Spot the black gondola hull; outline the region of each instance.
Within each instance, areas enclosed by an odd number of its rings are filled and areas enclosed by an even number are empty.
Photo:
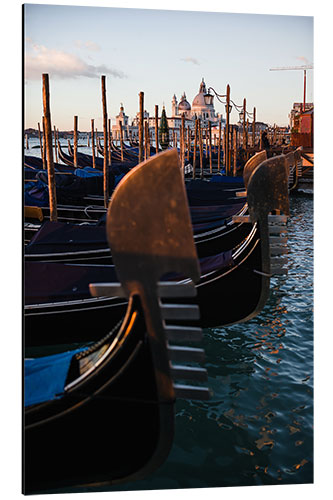
[[[24,454],[24,494],[47,492],[52,489],[116,483],[139,478],[160,465],[165,459],[170,449],[173,438],[173,401],[158,401],[153,363],[143,319],[141,314],[132,322],[133,315],[129,315],[125,328],[130,329],[125,340],[111,360],[107,358],[100,367],[82,383],[70,390],[61,398],[27,408],[25,415]]]

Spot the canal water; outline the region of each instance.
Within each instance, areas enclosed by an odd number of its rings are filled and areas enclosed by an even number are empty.
[[[313,482],[313,199],[308,195],[299,194],[290,196],[291,214],[288,224],[288,275],[272,279],[270,297],[263,311],[255,318],[247,322],[230,326],[205,329],[203,345],[206,352],[206,366],[208,373],[208,386],[213,390],[213,396],[209,402],[177,401],[174,444],[166,461],[156,472],[144,480],[111,487],[102,487],[100,491],[142,490],[263,485],[303,484]],[[82,490],[71,489],[70,491],[99,491],[95,488]]]
[[[263,311],[255,318],[247,322],[226,327],[205,329],[203,342],[207,357],[206,366],[209,377],[208,384],[215,394],[209,402],[192,402],[178,401],[176,407],[176,428],[174,444],[170,454],[163,466],[150,477],[138,482],[110,488],[113,491],[128,490],[159,489],[290,484],[313,483],[313,199],[306,195],[291,196],[291,215],[288,224],[288,275],[272,279],[270,297]]]

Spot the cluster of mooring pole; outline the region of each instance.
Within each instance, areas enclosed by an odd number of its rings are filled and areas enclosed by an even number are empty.
[[[269,145],[282,146],[284,141],[284,133],[274,124],[273,128],[269,129],[264,138],[262,129],[257,140],[256,125],[256,107],[251,114],[246,110],[246,101],[244,97],[242,106],[238,106],[230,99],[230,88],[229,83],[226,88],[226,95],[217,97],[225,97],[226,120],[224,130],[220,119],[218,127],[218,137],[215,132],[213,142],[211,121],[206,128],[202,127],[200,118],[195,117],[195,123],[194,130],[185,126],[185,115],[181,115],[181,126],[179,130],[169,130],[168,122],[164,105],[159,119],[159,106],[155,104],[154,132],[156,153],[169,147],[179,147],[180,166],[184,174],[186,161],[190,161],[192,155],[193,179],[197,176],[199,169],[199,177],[204,178],[204,155],[206,163],[209,159],[209,172],[213,174],[213,164],[212,151],[217,152],[217,172],[224,166],[226,176],[237,176],[238,161],[246,162],[251,155]],[[47,170],[49,195],[50,217],[51,221],[57,221],[57,207],[53,153],[53,140],[55,160],[58,164],[59,131],[54,125],[52,138],[52,131],[50,105],[49,74],[42,74],[43,90],[43,106],[42,129],[38,121],[38,133],[43,169]],[[112,163],[112,156],[113,140],[111,130],[111,119],[108,120],[106,90],[106,77],[101,75],[101,86],[104,148],[103,155],[103,185],[104,205],[107,209],[110,197],[109,186],[109,168]],[[148,159],[150,155],[151,137],[149,129],[149,119],[144,120],[144,92],[140,91],[139,95],[138,152],[138,162]],[[101,147],[94,119],[91,119],[91,144],[93,168],[96,168],[96,156]],[[78,116],[74,116],[74,133],[73,162],[76,169],[78,166]],[[124,124],[119,120],[120,161],[124,161]],[[239,113],[239,126],[230,124],[230,114],[233,104]],[[249,134],[249,120],[247,115],[252,115],[251,136]],[[25,137],[25,148],[29,150],[28,133]],[[127,135],[131,140],[132,136],[127,128]],[[87,137],[87,146],[90,147],[88,132]]]

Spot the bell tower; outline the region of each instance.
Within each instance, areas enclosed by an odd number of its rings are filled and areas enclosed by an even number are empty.
[[[178,104],[177,99],[175,93],[172,100],[172,116],[178,116]]]

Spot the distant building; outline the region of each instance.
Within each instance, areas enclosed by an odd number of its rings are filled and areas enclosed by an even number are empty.
[[[216,113],[213,105],[214,96],[208,93],[204,79],[201,80],[198,94],[194,98],[191,105],[188,101],[184,91],[178,104],[176,95],[174,94],[171,101],[171,116],[167,117],[170,138],[175,133],[179,136],[183,115],[185,120],[185,128],[189,128],[194,131],[196,118],[200,119],[201,127],[207,127],[210,121],[212,131],[215,135],[218,133],[219,123],[224,127],[225,123],[225,119],[223,119],[222,114]],[[122,121],[124,134],[125,139],[130,137],[134,138],[138,138],[139,118],[138,112],[130,125],[128,119],[125,114],[123,105],[121,105],[119,114],[116,117],[116,124],[112,126],[113,136],[119,138],[119,122]],[[148,121],[150,134],[153,140],[155,137],[155,116],[150,117],[148,112],[144,110],[144,120]],[[158,122],[158,127],[160,123],[160,116]]]
[[[314,108],[313,103],[309,103],[305,107],[305,111],[302,111],[303,107],[297,109],[297,112],[293,113],[293,118],[291,132],[291,144],[294,146],[302,146],[305,148],[313,148],[314,121]],[[291,113],[294,111],[295,105]]]
[[[291,130],[296,128],[297,130],[298,124],[298,120],[300,115],[303,111],[303,103],[294,103],[292,109],[289,114],[290,124],[290,128]],[[314,104],[312,103],[305,103],[305,111],[308,111],[314,108]]]
[[[171,101],[172,109],[172,116],[168,118],[169,127],[172,129],[180,129],[182,116],[184,114],[185,122],[185,127],[189,127],[193,130],[195,126],[195,120],[196,118],[200,119],[202,127],[206,127],[210,121],[212,127],[218,127],[220,121],[224,124],[226,120],[223,120],[222,115],[215,112],[213,101],[214,97],[213,95],[207,93],[206,85],[203,78],[200,85],[198,94],[194,98],[191,106],[187,99],[184,91],[178,104],[175,93]]]

